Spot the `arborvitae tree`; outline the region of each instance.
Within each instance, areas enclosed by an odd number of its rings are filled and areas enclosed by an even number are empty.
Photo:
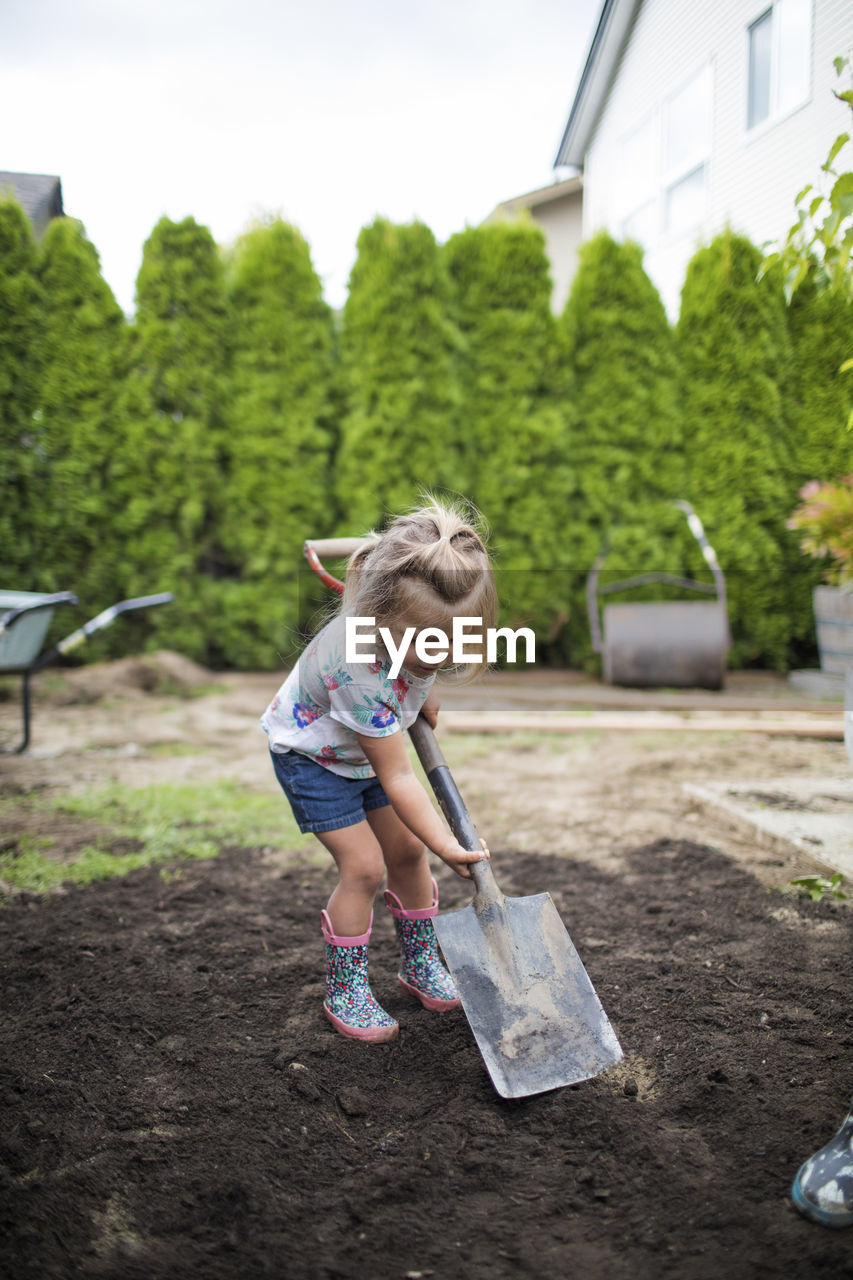
[[[132,366],[122,410],[128,428],[122,449],[114,459],[111,479],[122,499],[121,533],[125,593],[131,596],[172,589],[176,604],[145,616],[144,627],[153,631],[152,643],[177,648],[194,658],[207,659],[218,626],[217,581],[225,570],[217,533],[223,498],[223,463],[227,409],[229,346],[222,263],[210,232],[190,218],[177,223],[163,217],[145,244],[137,285],[137,313],[133,337]]]
[[[33,483],[35,392],[40,371],[42,314],[41,293],[35,270],[36,251],[30,225],[19,204],[0,195],[0,560],[7,589],[35,589],[39,583],[35,539],[38,527],[40,498]]]
[[[124,317],[100,271],[98,255],[78,222],[64,218],[52,220],[41,243],[38,270],[45,300],[42,373],[37,390],[35,479],[41,496],[37,546],[40,586],[46,590],[72,590],[79,596],[81,609],[88,617],[115,601],[115,582],[120,575],[112,526],[116,513],[108,477],[110,458],[122,442],[116,404],[125,368],[127,333]]]
[[[850,378],[839,373],[840,367],[850,356],[853,345],[853,303],[844,291],[818,291],[813,272],[794,294],[788,313],[792,350],[792,406],[791,410],[794,481],[797,488],[809,480],[840,476],[853,470],[853,432],[845,429],[850,406]]]
[[[333,429],[330,420],[334,339],[332,313],[323,300],[321,283],[313,268],[308,245],[297,230],[279,220],[250,230],[236,245],[229,271],[229,292],[234,338],[228,470],[222,521],[222,543],[229,569],[216,636],[222,660],[245,666],[271,667],[292,647],[292,637],[307,600],[300,600],[299,584],[305,582],[301,549],[305,538],[334,532],[332,453]]]
[[[576,483],[559,532],[567,541],[585,578],[599,553],[607,549],[606,570],[619,579],[652,570],[680,572],[691,558],[690,535],[671,501],[684,497],[683,435],[678,405],[678,368],[672,331],[659,296],[643,267],[641,248],[632,242],[620,244],[603,231],[582,245],[577,271],[562,319],[574,381],[572,392],[576,421],[570,457]],[[586,602],[582,594],[575,597],[571,632],[576,655],[590,652]]]
[[[461,370],[462,417],[473,460],[469,494],[489,522],[501,596],[508,622],[536,627],[540,658],[555,643],[557,630],[565,619],[569,592],[566,571],[574,561],[570,544],[553,533],[564,522],[571,483],[568,434],[571,399],[558,395],[558,369],[562,378],[566,366],[558,360],[558,333],[550,303],[551,283],[543,233],[530,222],[502,223],[469,228],[450,238],[443,251],[456,290],[459,322],[465,345]]]
[[[348,406],[336,466],[337,493],[342,533],[357,533],[380,523],[386,513],[396,513],[418,501],[419,490],[447,487],[465,494],[467,483],[464,423],[460,423],[457,369],[459,334],[452,313],[449,281],[432,232],[420,222],[399,226],[380,218],[360,232],[343,318],[342,343],[342,376]]]
[[[790,661],[790,645],[808,629],[801,584],[793,570],[797,551],[785,526],[795,495],[786,401],[790,355],[782,291],[773,275],[756,281],[762,254],[746,239],[727,230],[697,252],[687,268],[677,333],[683,375],[685,427],[688,435],[689,497],[701,514],[726,576],[734,641],[733,660],[741,664],[768,664],[783,669]]]

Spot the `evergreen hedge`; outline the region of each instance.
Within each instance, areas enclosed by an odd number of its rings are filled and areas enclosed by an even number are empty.
[[[770,665],[784,670],[810,629],[806,585],[797,570],[800,559],[785,523],[794,503],[796,487],[789,415],[790,351],[783,294],[776,273],[757,281],[762,254],[745,238],[727,230],[697,252],[687,267],[677,332],[683,377],[689,496],[703,519],[726,576],[734,644],[733,665]]]
[[[219,602],[218,584],[227,569],[218,533],[223,500],[230,348],[222,263],[210,232],[189,217],[178,223],[163,217],[145,244],[137,285],[137,310],[132,342],[131,367],[120,411],[125,432],[120,449],[114,455],[110,481],[122,503],[117,529],[120,546],[117,556],[125,596],[136,596],[167,590],[175,592],[175,604],[133,620],[134,630],[143,629],[151,646],[175,648],[196,659],[209,660],[215,655]]]
[[[841,365],[850,357],[853,326],[853,304],[843,291],[818,290],[813,271],[793,296],[788,313],[793,359],[791,408],[794,485],[798,488],[806,481],[840,476],[853,471],[853,432],[845,428],[850,407],[850,380],[839,373]]]
[[[341,342],[342,383],[347,405],[336,462],[336,491],[342,534],[359,534],[382,523],[386,514],[395,514],[417,503],[420,491],[447,488],[466,494],[469,479],[470,449],[460,417],[458,366],[461,339],[452,312],[450,281],[433,234],[424,224],[395,225],[380,217],[360,232],[343,315]]]
[[[542,235],[529,223],[470,228],[439,249],[428,227],[376,221],[361,231],[337,348],[335,328],[302,236],[279,219],[253,229],[238,242],[225,268],[209,232],[192,219],[159,221],[144,249],[135,323],[128,327],[99,270],[97,255],[78,224],[64,218],[52,223],[38,251],[21,208],[0,200],[0,542],[5,586],[77,591],[87,614],[121,597],[172,589],[176,605],[126,620],[105,634],[104,649],[123,654],[145,646],[172,647],[213,665],[274,666],[292,654],[305,613],[319,598],[302,566],[301,545],[307,535],[359,533],[417,501],[421,489],[450,489],[475,500],[491,525],[508,621],[537,627],[540,657],[588,661],[591,643],[583,589],[595,556],[607,545],[607,569],[619,577],[653,568],[700,576],[705,569],[672,498],[687,497],[701,516],[727,576],[737,664],[787,665],[814,655],[809,590],[815,574],[784,525],[804,480],[853,470],[853,438],[843,428],[848,387],[837,368],[848,353],[850,302],[801,285],[788,316],[773,272],[756,284],[759,250],[729,231],[698,252],[688,268],[675,340],[637,248],[600,233],[584,246],[564,316],[554,322]],[[557,633],[568,602],[574,607],[568,630]]]
[[[42,295],[36,272],[36,249],[29,222],[19,205],[11,199],[0,198],[0,561],[3,573],[2,588],[21,590],[38,589],[38,569],[36,545],[40,496],[35,481],[35,424],[36,392],[42,368]]]
[[[598,555],[607,551],[603,581],[651,571],[680,572],[698,568],[682,515],[673,508],[672,501],[686,496],[682,427],[678,399],[678,367],[672,331],[656,289],[643,268],[642,249],[632,242],[619,243],[602,231],[581,246],[578,268],[561,318],[573,377],[572,391],[575,419],[569,457],[574,480],[559,534],[572,549],[577,570],[571,627],[573,664],[590,659],[591,641],[585,594],[586,578]]]
[[[62,217],[51,221],[40,245],[38,272],[44,299],[41,376],[36,393],[36,480],[41,498],[34,553],[39,587],[46,591],[72,590],[79,596],[81,621],[116,601],[116,578],[120,575],[113,536],[118,510],[109,478],[111,459],[121,437],[117,400],[126,371],[127,327],[123,314],[100,272],[99,256],[78,222]],[[70,614],[63,614],[62,625],[68,631]]]
[[[233,357],[225,497],[221,514],[221,540],[229,575],[222,585],[222,616],[216,639],[218,660],[240,666],[272,667],[295,646],[296,630],[315,593],[307,592],[302,546],[305,538],[334,532],[332,448],[333,444],[332,399],[335,372],[333,319],[311,260],[309,247],[299,232],[279,219],[251,230],[238,241],[228,268],[229,300],[233,333]]]
[[[455,289],[464,355],[461,365],[462,419],[471,458],[469,494],[489,522],[504,618],[514,626],[532,625],[537,633],[539,657],[555,652],[569,597],[565,570],[571,566],[571,547],[555,533],[565,521],[571,482],[569,454],[570,397],[559,395],[565,370],[550,302],[552,288],[543,232],[531,222],[501,223],[469,228],[450,238],[443,251]]]

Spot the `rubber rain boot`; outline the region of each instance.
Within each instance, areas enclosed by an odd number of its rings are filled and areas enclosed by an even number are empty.
[[[444,1011],[459,1007],[461,1002],[453,980],[439,957],[437,941],[432,921],[438,910],[438,890],[436,881],[432,879],[433,904],[426,908],[407,910],[393,892],[386,890],[384,894],[385,903],[394,918],[402,955],[398,982],[429,1010]]]
[[[339,1033],[348,1037],[371,1042],[385,1042],[397,1037],[399,1025],[378,1003],[372,993],[368,979],[368,944],[373,922],[373,912],[366,933],[356,937],[340,937],[335,935],[327,911],[321,913],[322,930],[326,945],[327,993],[323,1008],[326,1016]]]
[[[802,1164],[795,1177],[791,1194],[794,1205],[803,1214],[819,1224],[834,1228],[840,1228],[853,1224],[853,1101],[851,1109],[834,1138]]]

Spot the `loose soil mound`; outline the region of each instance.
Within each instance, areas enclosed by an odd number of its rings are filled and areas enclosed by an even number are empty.
[[[215,677],[208,669],[175,652],[164,650],[147,655],[50,671],[53,687],[51,702],[55,705],[93,704],[105,698],[158,694],[169,694],[177,696],[191,696],[194,691],[213,682]]]
[[[371,1048],[336,1037],[323,1017],[318,911],[331,884],[329,872],[307,867],[280,873],[254,854],[235,851],[164,878],[154,869],[40,902],[18,898],[3,911],[3,1107],[0,1194],[4,1272],[13,1277],[231,1278],[256,1277],[579,1277],[583,1280],[716,1280],[720,1277],[842,1277],[853,1272],[853,1232],[831,1233],[798,1217],[785,1199],[795,1168],[839,1126],[851,1087],[851,917],[844,908],[771,894],[719,852],[691,843],[664,841],[634,851],[618,880],[587,864],[547,856],[495,854],[495,867],[508,892],[552,891],[625,1050],[625,1062],[597,1080],[523,1101],[505,1102],[494,1093],[461,1013],[430,1015],[397,990],[391,920],[379,909],[371,953],[375,991],[403,1026],[397,1042]],[[445,907],[467,899],[463,883],[447,874],[441,883]]]

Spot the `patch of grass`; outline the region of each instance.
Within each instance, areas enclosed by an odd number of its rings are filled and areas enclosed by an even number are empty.
[[[252,790],[232,782],[163,784],[128,791],[117,785],[75,795],[36,798],[30,802],[41,812],[50,811],[96,822],[104,835],[65,861],[47,857],[42,851],[56,842],[24,836],[12,848],[0,851],[0,880],[15,888],[43,894],[64,883],[83,885],[121,875],[154,863],[172,863],[187,859],[215,858],[225,846],[254,848],[270,846],[301,847],[310,839],[300,834],[283,797]],[[112,845],[133,845],[130,852],[111,852]],[[0,808],[10,811],[14,806],[9,799]]]
[[[145,754],[157,757],[179,757],[199,754],[197,744],[188,742],[176,742],[162,741],[164,742],[148,743],[145,747]]]
[[[212,837],[237,844],[262,845],[282,838],[282,828],[288,824],[289,812],[283,797],[254,790],[230,781],[161,783],[133,790],[114,784],[88,792],[58,797],[49,802],[59,811],[108,823],[122,836],[144,840],[144,833],[193,826],[202,828]]]

